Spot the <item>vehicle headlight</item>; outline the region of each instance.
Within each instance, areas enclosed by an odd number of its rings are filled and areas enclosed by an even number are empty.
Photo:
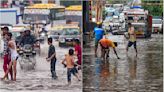
[[[45,36],[45,33],[41,33],[41,36]]]
[[[59,42],[64,43],[65,41],[65,39],[63,38],[59,38]]]

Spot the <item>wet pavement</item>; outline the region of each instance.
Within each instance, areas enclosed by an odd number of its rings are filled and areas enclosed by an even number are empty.
[[[118,60],[113,52],[113,50],[110,51],[109,58],[107,61],[101,61],[103,60],[99,57],[100,55],[100,50],[98,50],[99,53],[97,58],[94,57],[94,41],[92,41],[85,46],[84,45],[83,52],[83,92],[163,92],[163,35],[159,34],[153,34],[151,39],[137,39],[138,56],[136,57],[135,51],[134,51],[133,47],[129,48],[129,51],[127,55],[125,47],[126,49],[127,40],[124,39],[122,43],[118,44],[118,46],[116,50],[118,54],[121,59]]]
[[[10,91],[17,92],[82,92],[82,81],[79,82],[73,75],[72,78],[72,83],[69,87],[67,84],[67,69],[61,64],[62,60],[63,59],[65,54],[67,54],[69,48],[62,48],[58,47],[58,42],[54,42],[54,43],[56,50],[57,56],[56,71],[58,78],[57,80],[52,80],[51,78],[50,67],[50,63],[45,60],[45,59],[47,55],[47,51],[48,47],[47,43],[41,45],[41,56],[37,56],[36,59],[37,61],[35,70],[21,70],[18,62],[17,65],[17,81],[15,82],[7,80],[3,81],[0,81],[0,92],[12,92]],[[1,59],[0,62],[0,76],[1,78],[4,74],[3,69],[3,63]],[[80,76],[82,76],[81,71],[80,72]]]

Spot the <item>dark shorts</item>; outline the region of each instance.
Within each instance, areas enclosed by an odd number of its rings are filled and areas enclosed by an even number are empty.
[[[129,41],[128,43],[128,47],[131,47],[133,44],[135,49],[136,47],[136,41],[134,42]]]
[[[67,71],[67,78],[69,83],[71,80],[71,75],[72,73],[75,77],[76,73],[78,73],[77,69],[75,67],[73,68],[68,68]]]
[[[95,39],[95,47],[98,47],[98,44],[100,40]]]

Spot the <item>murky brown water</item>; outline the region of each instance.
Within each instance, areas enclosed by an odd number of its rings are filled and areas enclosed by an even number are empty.
[[[163,90],[163,41],[163,37],[164,36],[156,34],[158,35],[152,35],[152,39],[138,39],[137,41],[138,55],[136,58],[135,53],[133,47],[129,49],[129,52],[127,56],[125,48],[127,43],[127,41],[123,41],[123,43],[119,44],[117,50],[118,54],[121,59],[119,61],[111,49],[110,53],[109,61],[108,59],[107,62],[102,61],[101,58],[95,58],[94,55],[94,44],[93,42],[89,43],[89,45],[85,47],[84,46],[83,65],[83,87],[83,91],[86,92],[162,92]]]

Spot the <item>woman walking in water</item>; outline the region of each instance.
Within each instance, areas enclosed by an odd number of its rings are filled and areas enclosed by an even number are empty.
[[[8,45],[9,48],[11,53],[11,63],[10,61],[9,66],[7,70],[7,71],[2,79],[3,80],[6,78],[9,72],[9,71],[12,67],[13,66],[14,79],[12,80],[16,81],[16,68],[18,56],[18,54],[16,50],[16,44],[14,40],[12,40],[12,33],[8,33],[7,35]]]

